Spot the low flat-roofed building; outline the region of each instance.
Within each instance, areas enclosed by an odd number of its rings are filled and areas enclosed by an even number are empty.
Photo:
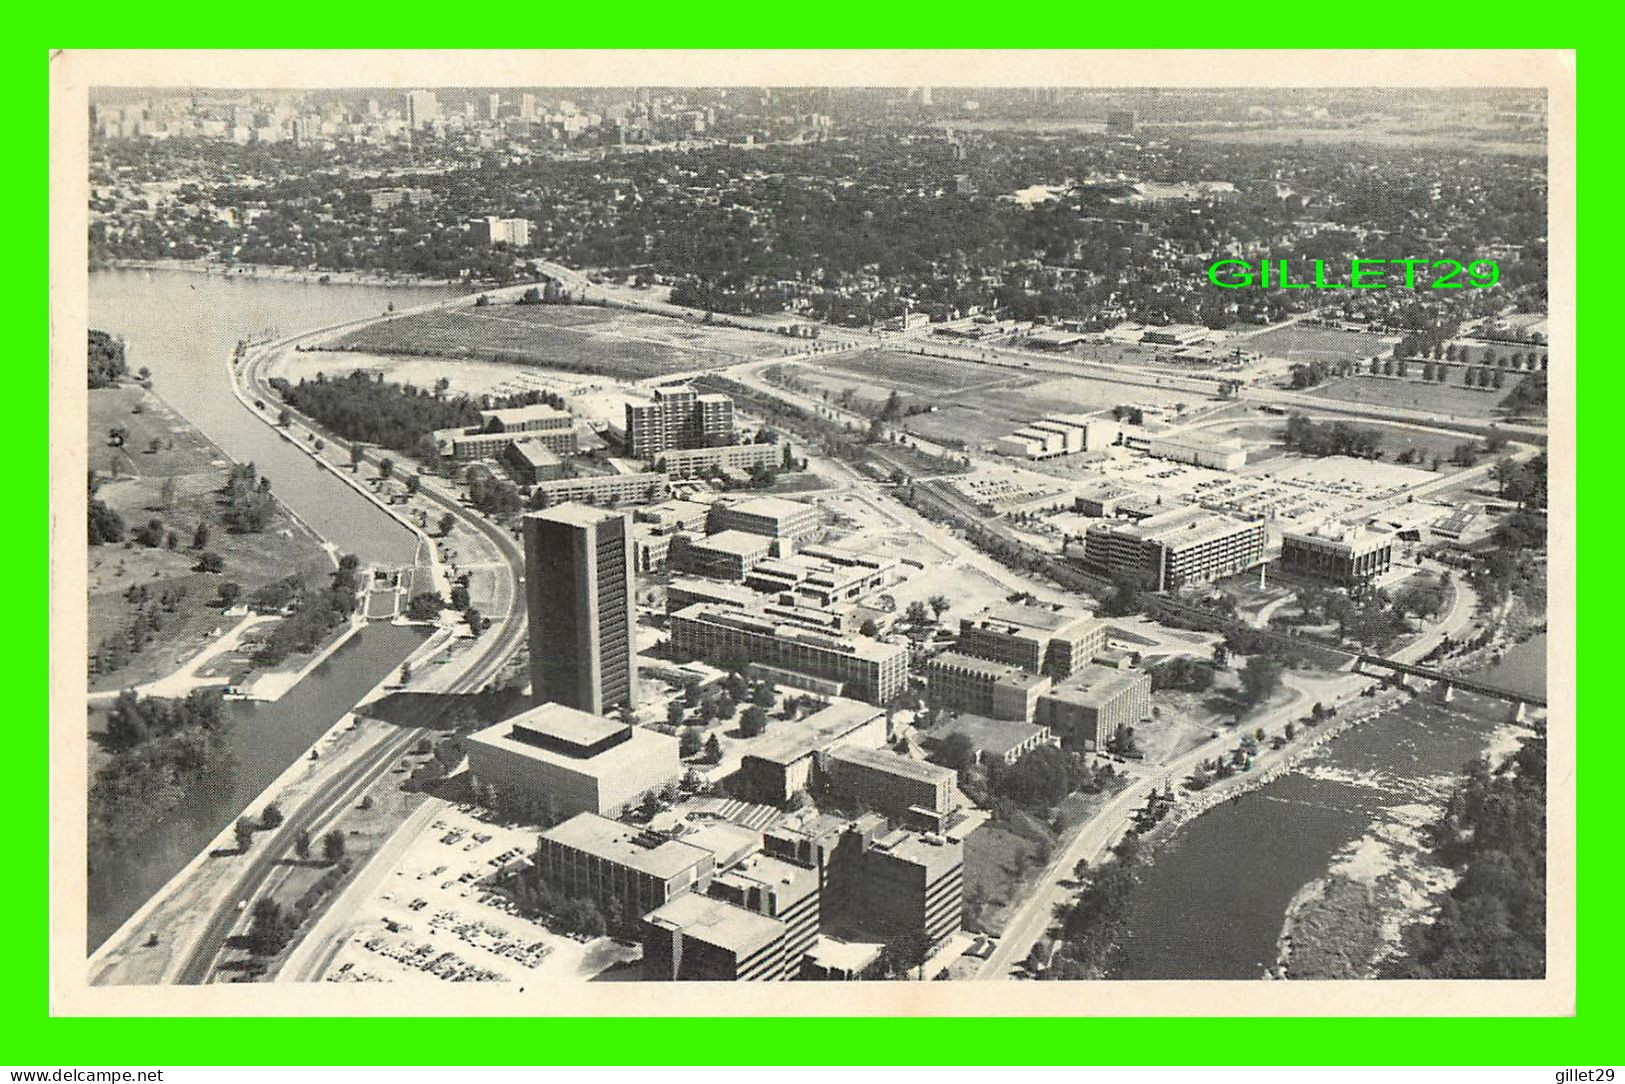
[[[775,538],[801,538],[818,530],[820,517],[818,508],[811,504],[782,498],[765,496],[735,500],[723,499],[713,503],[709,526],[712,531],[740,530]]]
[[[742,581],[749,569],[766,558],[773,544],[772,540],[760,534],[730,529],[706,537],[684,535],[672,548],[671,561],[684,572],[734,582]]]
[[[1151,678],[1142,671],[1090,665],[1081,669],[1070,678],[1038,698],[1035,722],[1048,728],[1065,746],[1086,751],[1096,751],[1109,745],[1125,727],[1133,726],[1151,714]]]
[[[1396,532],[1366,526],[1328,525],[1309,531],[1283,531],[1280,567],[1283,572],[1320,580],[1352,589],[1366,588],[1391,569]]]
[[[1024,603],[1005,603],[990,607],[975,616],[962,619],[956,649],[959,653],[1010,663],[1032,672],[1064,677],[1089,658],[1105,643],[1105,626],[1088,611],[1064,606],[1028,602]]]
[[[1265,560],[1266,526],[1262,519],[1246,520],[1187,505],[1136,522],[1110,521],[1090,526],[1085,533],[1084,561],[1111,574],[1122,573],[1135,578],[1152,591],[1170,590],[1188,583],[1207,583],[1257,567]]]
[[[836,795],[859,802],[866,808],[897,817],[906,816],[911,809],[917,808],[941,815],[950,811],[956,803],[958,773],[945,767],[883,750],[852,745],[837,745],[820,757],[820,767],[829,788]]]
[[[1247,456],[1245,448],[1238,441],[1212,437],[1200,432],[1185,432],[1176,434],[1163,434],[1152,437],[1146,450],[1154,457],[1221,470],[1235,470],[1245,464]]]
[[[675,498],[638,509],[634,514],[635,521],[648,524],[655,530],[670,533],[679,531],[697,534],[704,534],[711,509],[710,504]]]
[[[818,755],[840,744],[879,749],[888,738],[885,711],[877,706],[841,698],[800,721],[770,721],[767,733],[753,743],[742,757],[739,772],[744,796],[754,801],[781,804],[811,785]]]
[[[504,452],[505,458],[515,476],[524,484],[531,485],[540,482],[563,477],[566,472],[563,460],[540,441],[532,439],[522,439],[509,443]]]
[[[939,747],[951,737],[961,737],[969,742],[978,763],[998,761],[1008,765],[1013,764],[1028,752],[1041,745],[1058,744],[1048,726],[1016,720],[1003,720],[967,712],[954,715],[939,722],[925,734],[926,742]]]
[[[676,739],[653,731],[597,716],[555,703],[544,704],[468,736],[467,749],[472,775],[522,803],[545,811],[552,816],[569,816],[580,812],[613,813],[637,804],[649,792],[658,791],[681,777]]]
[[[585,475],[540,482],[533,487],[533,497],[540,498],[542,508],[573,501],[590,502],[601,504],[652,503],[662,500],[669,491],[669,483],[663,474],[640,472],[603,475]]]
[[[1091,487],[1075,497],[1074,509],[1081,514],[1098,518],[1124,518],[1133,521],[1143,520],[1162,511],[1170,510],[1159,503],[1158,497],[1130,487],[1108,482]]]
[[[1045,417],[1043,421],[1074,428],[1082,432],[1081,452],[1094,452],[1109,447],[1117,441],[1122,431],[1120,423],[1113,419],[1081,414],[1053,414]]]
[[[582,813],[540,833],[537,864],[543,877],[569,896],[588,897],[607,907],[612,901],[625,916],[641,915],[708,884],[715,867],[714,854],[700,847],[590,813]]]
[[[786,457],[794,455],[789,445],[776,443],[747,443],[685,449],[668,448],[654,456],[654,468],[674,479],[709,477],[720,474],[747,473],[756,468],[776,469],[785,466]]]
[[[898,563],[895,559],[869,554],[846,551],[824,546],[805,546],[797,552],[757,561],[745,576],[745,584],[760,591],[791,595],[799,604],[823,607],[860,600],[884,585]]]
[[[714,897],[691,892],[676,898],[644,916],[643,978],[652,981],[782,981],[791,977],[786,963],[789,927],[785,922]]]
[[[496,409],[481,411],[484,431],[516,433],[523,432],[555,432],[574,431],[574,418],[568,413],[544,404],[533,404],[520,407]]]
[[[743,610],[753,610],[761,606],[765,600],[759,592],[741,584],[714,579],[685,576],[673,576],[668,585],[666,609],[668,614],[696,604],[707,603],[728,606]]]
[[[1049,676],[1036,674],[1009,663],[985,659],[955,651],[947,651],[934,656],[926,664],[929,698],[934,707],[975,712],[997,718],[1031,720],[1039,696],[1050,687],[1052,680]]]
[[[900,644],[892,644],[859,635],[843,635],[787,621],[778,613],[747,612],[726,606],[697,604],[671,614],[671,649],[678,658],[739,659],[800,672],[812,677],[840,681],[845,695],[874,704],[885,704],[903,690],[907,681],[908,648]]]

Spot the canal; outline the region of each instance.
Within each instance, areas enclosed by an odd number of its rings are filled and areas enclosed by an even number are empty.
[[[149,367],[155,390],[233,459],[253,463],[273,482],[277,496],[326,540],[370,563],[398,565],[412,562],[418,544],[411,532],[256,419],[233,395],[226,363],[240,338],[292,334],[384,312],[389,304],[404,308],[450,296],[446,289],[333,285],[176,271],[97,271],[90,275],[90,325],[125,339],[130,368]],[[92,951],[242,812],[254,798],[425,639],[420,629],[376,624],[363,629],[274,704],[229,703],[223,707],[229,728],[201,789],[189,793],[171,813],[115,849],[89,855],[88,940]]]

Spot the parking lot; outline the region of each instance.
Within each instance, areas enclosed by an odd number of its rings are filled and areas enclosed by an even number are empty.
[[[359,927],[335,957],[322,978],[331,982],[486,982],[581,981],[642,954],[640,948],[606,938],[585,941],[555,932],[520,914],[508,898],[490,889],[488,882],[499,873],[529,861],[537,846],[538,831],[490,823],[469,807],[446,807],[409,846],[397,865],[357,910]]]

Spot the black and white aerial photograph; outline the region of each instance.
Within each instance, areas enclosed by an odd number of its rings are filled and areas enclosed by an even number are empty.
[[[860,68],[805,54],[286,54],[81,54],[56,94],[53,308],[55,995],[73,1012],[300,1013],[1036,1013],[1571,1012],[1573,1005],[1573,70],[1556,55],[1277,54],[1239,65],[1219,53],[876,53]]]

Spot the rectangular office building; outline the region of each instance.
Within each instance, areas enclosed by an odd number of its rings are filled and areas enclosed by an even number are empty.
[[[1063,678],[1088,661],[1105,643],[1105,625],[1089,612],[1064,606],[1035,603],[1018,603],[991,607],[974,617],[962,619],[956,649],[960,653],[1009,663],[1029,671]]]
[[[973,712],[1001,719],[1031,720],[1038,697],[1050,687],[1053,679],[1008,663],[981,658],[955,651],[945,651],[930,659],[926,666],[929,698],[933,707]]]
[[[1265,559],[1266,529],[1263,520],[1244,520],[1189,505],[1132,523],[1113,521],[1090,526],[1085,534],[1084,561],[1105,571],[1133,576],[1151,590],[1166,591],[1190,583],[1209,583],[1257,567]]]
[[[671,650],[680,658],[755,662],[840,682],[846,696],[883,706],[906,687],[908,648],[861,636],[845,636],[792,623],[775,615],[699,603],[671,615]]]
[[[624,916],[641,916],[693,890],[703,890],[714,873],[714,855],[705,849],[591,813],[583,813],[541,833],[538,849],[538,863],[542,876],[569,896],[592,898],[606,908],[613,902]]]
[[[1067,680],[1039,697],[1035,721],[1048,729],[1069,747],[1089,751],[1105,748],[1125,728],[1135,725],[1151,714],[1151,680],[1148,674],[1137,670],[1092,665],[1084,668]]]
[[[569,504],[524,516],[524,531],[532,697],[538,702],[556,702],[599,716],[621,705],[636,704],[633,571],[634,565],[633,537],[630,516]]]

